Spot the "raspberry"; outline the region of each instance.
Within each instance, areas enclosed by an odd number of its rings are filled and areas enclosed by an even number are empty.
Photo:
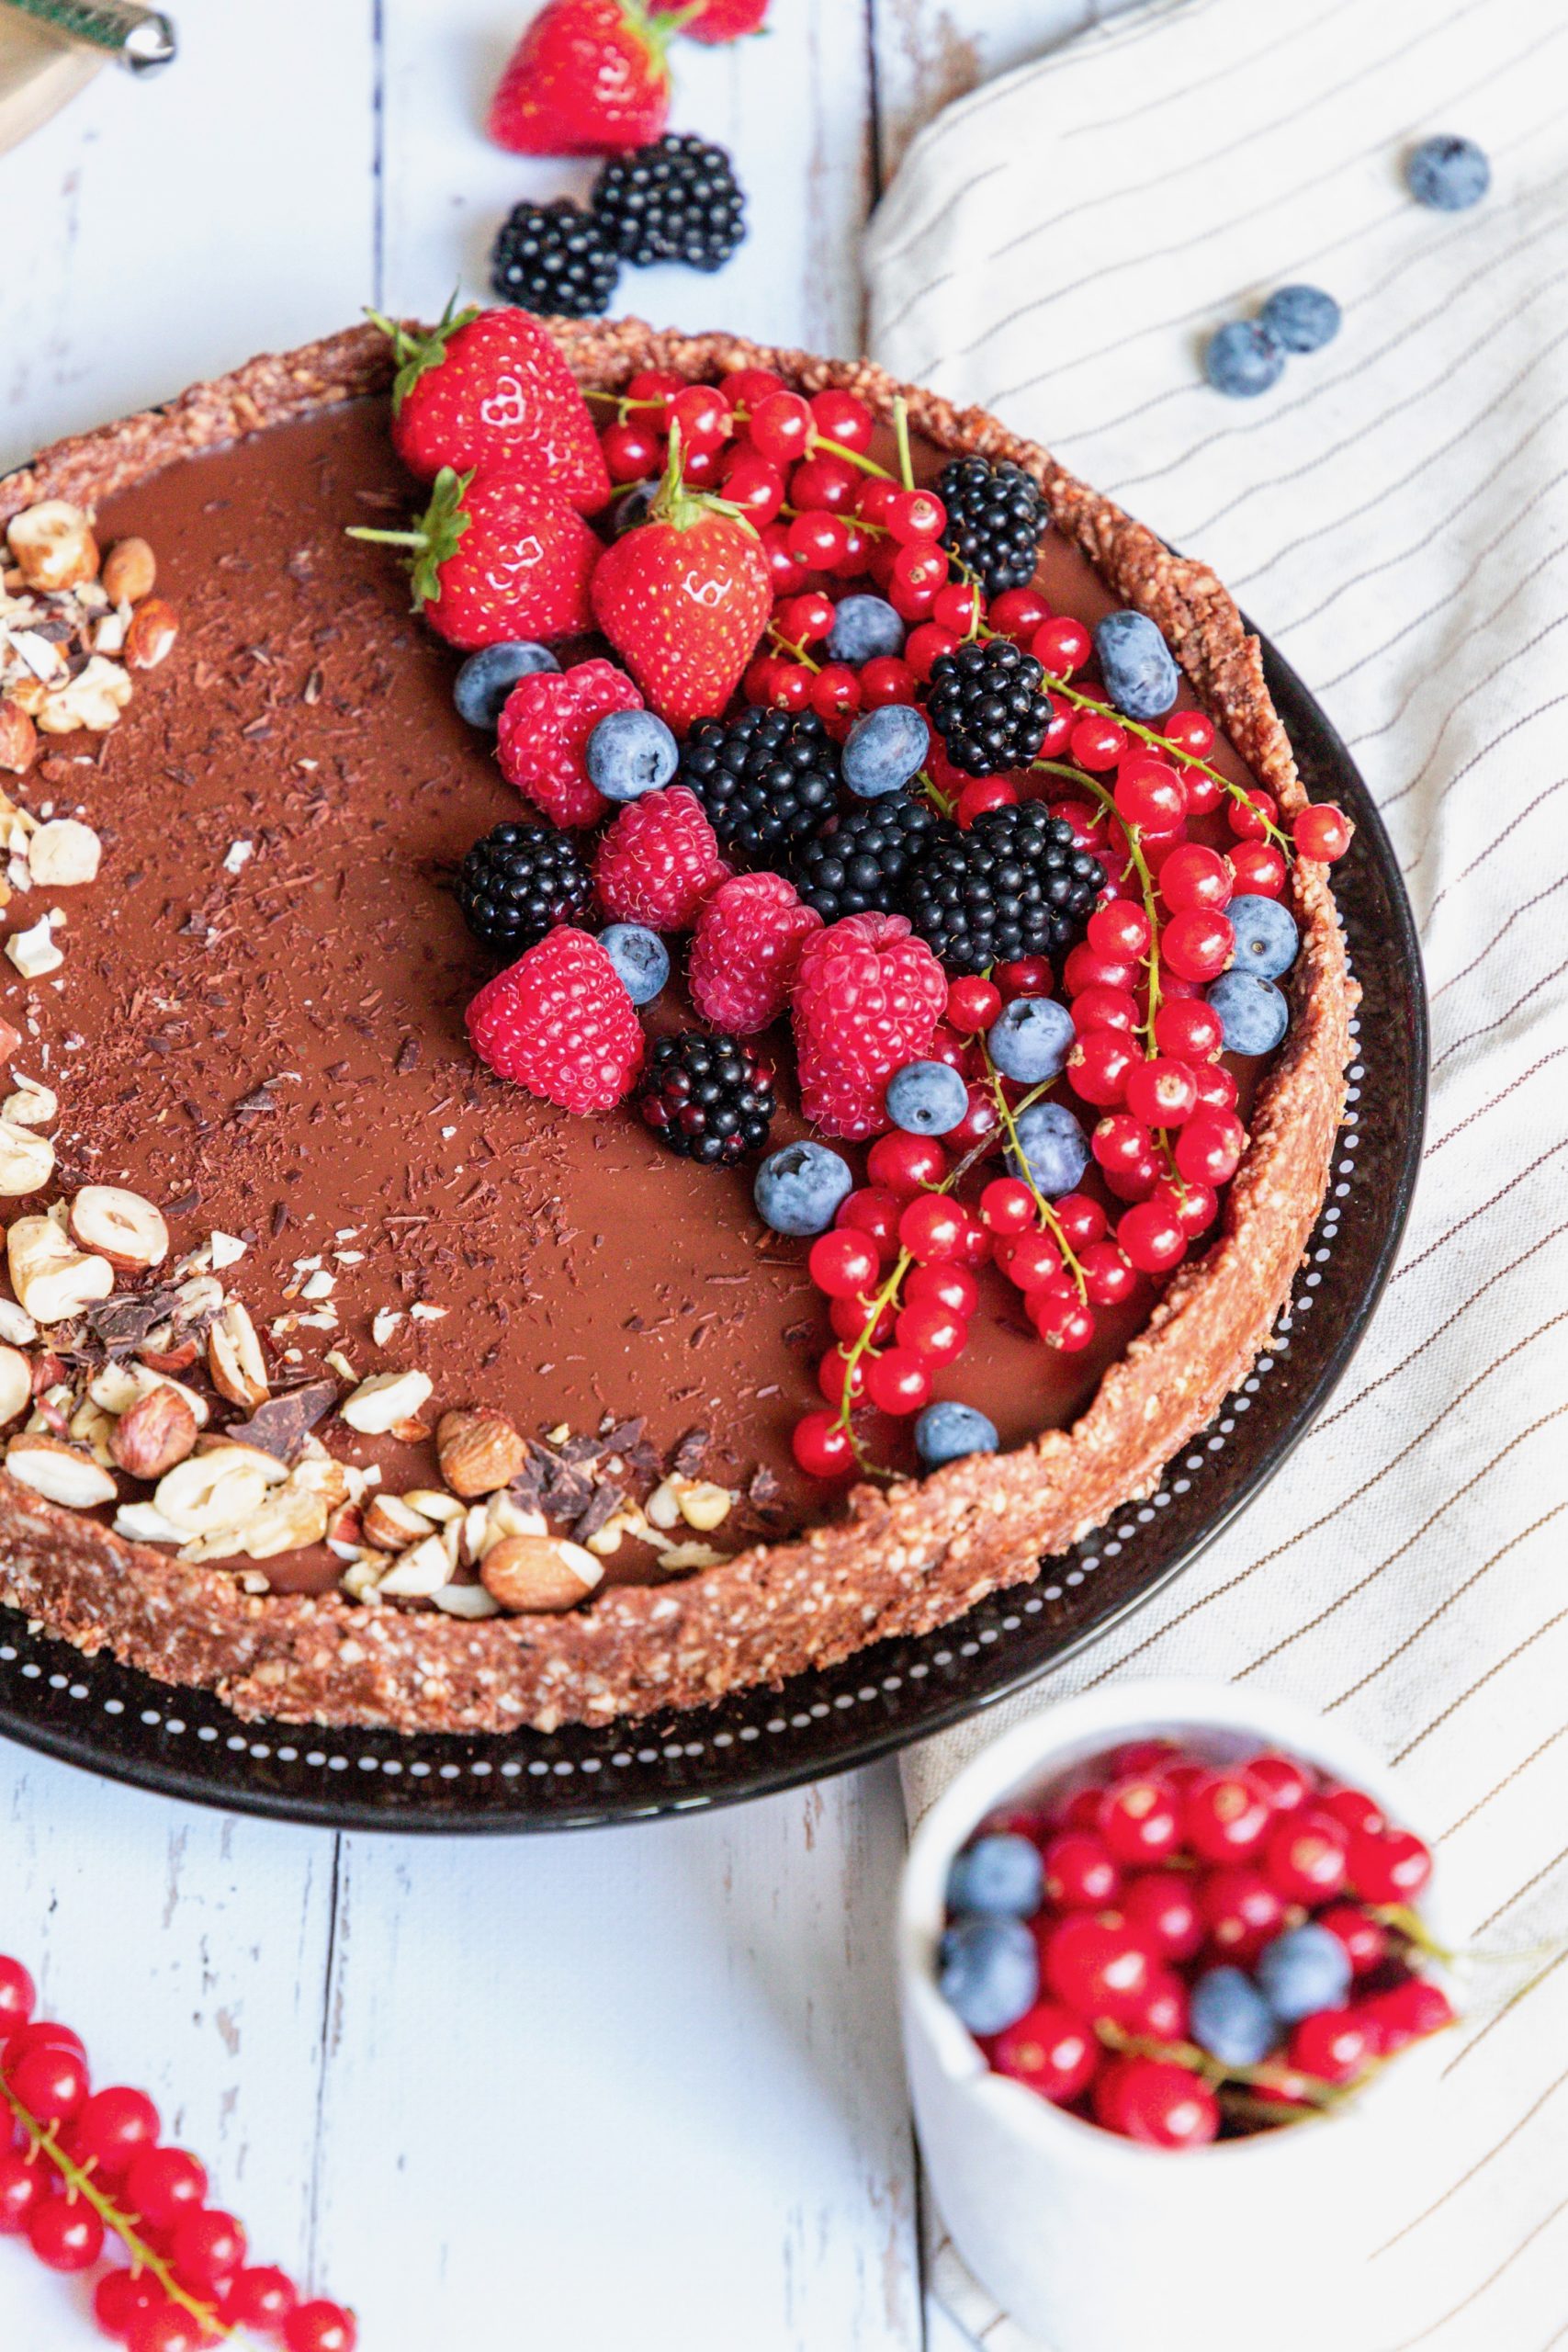
[[[602,905],[615,920],[641,923],[660,932],[690,928],[707,892],[730,874],[696,795],[685,786],[674,786],[648,793],[624,808],[602,838],[595,863],[595,884]]]
[[[645,1041],[633,1005],[604,949],[589,933],[559,925],[478,993],[467,1009],[467,1026],[474,1049],[491,1070],[579,1115],[612,1107],[627,1093],[642,1065]]]
[[[598,822],[611,805],[587,778],[586,744],[598,721],[611,711],[642,708],[643,699],[630,677],[605,659],[593,659],[562,672],[537,672],[521,678],[503,705],[498,728],[498,756],[502,775],[560,827],[585,827]]]
[[[948,993],[938,960],[901,916],[861,914],[845,918],[807,940],[801,953],[794,995],[794,1024],[799,1064],[802,1105],[807,1118],[832,1135],[860,1139],[886,1129],[885,1088],[893,1071],[927,1055]]]
[[[706,1021],[741,1036],[769,1026],[784,1011],[805,939],[821,928],[821,918],[800,901],[788,881],[773,873],[761,872],[725,880],[705,900],[699,912],[689,959],[689,986],[694,1004]]]

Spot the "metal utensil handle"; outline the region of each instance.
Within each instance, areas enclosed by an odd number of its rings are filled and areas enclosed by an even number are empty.
[[[96,48],[133,73],[149,73],[173,61],[176,47],[175,28],[167,16],[128,0],[0,0],[0,5],[8,6],[72,40]]]

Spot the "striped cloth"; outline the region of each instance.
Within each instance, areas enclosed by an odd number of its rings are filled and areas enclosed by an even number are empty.
[[[919,139],[871,228],[872,348],[895,373],[993,408],[1220,574],[1325,700],[1387,817],[1421,928],[1434,1020],[1433,1096],[1424,1173],[1400,1265],[1368,1339],[1318,1428],[1237,1526],[1154,1604],[1019,1702],[913,1754],[906,1776],[912,1814],[1018,1706],[1126,1675],[1190,1671],[1253,1678],[1348,1719],[1400,1766],[1440,1838],[1450,1917],[1483,1944],[1517,1949],[1568,1928],[1568,0],[1180,0],[1149,8],[964,98]],[[1551,1966],[1501,2014],[1493,2001],[1458,2036],[1419,2175],[1392,2184],[1387,2243],[1370,2267],[1365,2311],[1334,2317],[1335,2341],[1386,2352],[1540,2352],[1568,2342],[1568,1966]],[[1279,284],[1306,279],[1333,290],[1346,311],[1342,335],[1255,402],[1225,401],[1201,380],[1201,339]],[[1477,210],[1445,216],[1409,200],[1398,167],[1414,137],[1463,130],[1493,156],[1493,192]],[[938,2288],[993,2352],[1022,2342],[944,2254]]]

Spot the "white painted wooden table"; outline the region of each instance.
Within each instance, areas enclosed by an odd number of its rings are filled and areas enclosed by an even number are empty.
[[[0,1939],[39,1974],[46,2008],[84,2030],[102,2075],[146,2084],[270,2257],[359,2305],[365,2352],[493,2352],[525,2344],[609,2352],[897,2352],[954,2339],[940,2319],[922,2336],[914,2163],[892,2004],[886,1931],[904,1827],[893,1767],[722,1815],[548,1840],[496,1843],[343,1837],[231,1818],[125,1791],[0,1745]],[[0,462],[239,362],[343,325],[367,302],[433,315],[457,279],[479,291],[489,235],[518,195],[584,188],[591,168],[506,158],[478,134],[482,104],[525,9],[503,0],[179,0],[180,64],[146,86],[107,74],[0,167]],[[859,349],[858,228],[916,125],[950,96],[1092,18],[1095,0],[775,0],[772,35],[732,53],[681,45],[674,122],[728,141],[754,199],[751,240],[722,277],[627,272],[621,300],[663,324],[713,325],[845,354]],[[75,2290],[0,2241],[0,2346],[59,2352],[97,2342]]]

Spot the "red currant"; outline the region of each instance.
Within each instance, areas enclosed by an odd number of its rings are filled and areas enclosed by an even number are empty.
[[[1089,2086],[1100,2063],[1100,2045],[1090,2026],[1066,2007],[1053,2003],[1039,2003],[1000,2033],[992,2047],[991,2062],[997,2072],[1025,2086],[1055,2103],[1066,2104],[1077,2098]]]
[[[1147,1126],[1170,1128],[1181,1125],[1197,1107],[1197,1092],[1192,1072],[1180,1061],[1165,1056],[1135,1065],[1127,1074],[1126,1101],[1130,1114]]]
[[[905,1283],[905,1298],[910,1306],[936,1307],[965,1321],[970,1320],[979,1306],[979,1289],[972,1275],[958,1265],[948,1264],[915,1267]]]
[[[1129,991],[1136,985],[1139,975],[1137,964],[1122,956],[1112,956],[1100,953],[1086,940],[1072,948],[1062,968],[1065,991],[1074,1000],[1089,988],[1108,988]]]
[[[1312,1774],[1293,1758],[1270,1750],[1250,1758],[1243,1768],[1249,1777],[1263,1786],[1276,1813],[1293,1813],[1306,1804],[1314,1794],[1316,1783]]]
[[[1068,678],[1088,661],[1092,650],[1092,639],[1085,624],[1069,616],[1060,615],[1046,620],[1030,639],[1030,650],[1050,677]]]
[[[161,2126],[157,2108],[141,2091],[123,2086],[109,2086],[92,2095],[82,2109],[74,2126],[74,2150],[79,2162],[93,2163],[110,2178],[118,2178],[141,2149],[156,2144]]]
[[[1266,1791],[1241,1770],[1207,1773],[1188,1790],[1183,1805],[1183,1821],[1187,1841],[1196,1854],[1207,1861],[1234,1863],[1249,1860],[1260,1850],[1273,1825],[1273,1814]]]
[[[1177,2151],[1204,2145],[1215,2139],[1220,2120],[1216,2098],[1203,2078],[1184,2066],[1139,2056],[1125,2056],[1101,2069],[1094,2083],[1095,2114],[1105,2128],[1148,2145]]]
[[[1079,1302],[1074,1290],[1051,1287],[1025,1294],[1026,1311],[1041,1340],[1062,1354],[1079,1352],[1092,1341],[1096,1329],[1092,1312]]]
[[[20,2057],[7,2062],[7,2077],[18,2101],[41,2123],[66,2121],[79,2111],[89,2091],[89,2075],[85,2061],[74,2049],[44,2045],[27,2049]]]
[[[1070,756],[1080,766],[1091,773],[1104,773],[1113,768],[1127,752],[1129,739],[1122,727],[1113,720],[1096,713],[1084,713],[1074,723],[1069,739]]]
[[[669,408],[669,429],[679,429],[683,451],[689,456],[715,453],[721,448],[735,428],[730,406],[715,388],[692,384],[675,396]]]
[[[1368,2030],[1377,2054],[1393,2054],[1411,2042],[1444,2029],[1453,2021],[1454,2010],[1441,1987],[1423,1978],[1412,1977],[1362,2003],[1353,2013]]]
[[[882,1262],[890,1263],[898,1252],[897,1236],[901,1200],[892,1191],[874,1186],[857,1190],[847,1196],[835,1213],[835,1227],[866,1235],[875,1246]]]
[[[236,2326],[250,2326],[276,2334],[298,2304],[298,2290],[287,2273],[279,2267],[265,2266],[239,2269],[230,2283],[222,2301],[221,2315],[227,2324]]]
[[[1145,956],[1151,937],[1149,921],[1143,906],[1130,899],[1103,902],[1090,914],[1085,932],[1089,944],[1097,954],[1113,961],[1124,962]]]
[[[131,2162],[126,2180],[126,2200],[146,2223],[157,2230],[171,2230],[185,2215],[201,2207],[207,2194],[208,2176],[197,2157],[179,2148],[161,2147],[141,2150]]]
[[[1151,1151],[1152,1138],[1147,1128],[1125,1113],[1111,1113],[1097,1123],[1090,1138],[1091,1150],[1095,1159],[1103,1170],[1133,1169],[1148,1157]]]
[[[971,1035],[988,1030],[1002,1011],[1001,992],[988,980],[975,975],[953,980],[948,989],[945,1018],[952,1027],[963,1034]]]
[[[1358,1833],[1349,1838],[1348,1858],[1349,1881],[1356,1894],[1365,1902],[1386,1904],[1409,1904],[1418,1897],[1431,1877],[1432,1857],[1427,1846],[1411,1832],[1390,1827],[1380,1834]]]
[[[1114,1242],[1105,1239],[1084,1245],[1077,1252],[1089,1304],[1103,1308],[1121,1305],[1132,1296],[1137,1285],[1137,1273]]]
[[[60,2273],[75,2273],[89,2267],[99,2258],[105,2241],[105,2226],[95,2210],[84,2199],[57,2195],[36,2202],[28,2217],[27,2233],[34,2254],[48,2267]]]
[[[758,529],[775,521],[784,502],[784,483],[780,471],[751,448],[742,448],[729,455],[720,476],[724,497],[739,506]]]
[[[648,424],[632,419],[610,425],[602,436],[602,449],[611,480],[617,483],[628,483],[651,478],[661,469],[662,445],[658,434]]]
[[[874,1186],[903,1198],[942,1182],[948,1172],[947,1156],[937,1140],[896,1131],[878,1137],[868,1151],[866,1167]]]
[[[938,541],[948,519],[943,503],[934,492],[922,488],[898,491],[887,505],[886,518],[888,529],[901,545],[912,546]],[[941,557],[944,577],[946,570],[945,554]]]
[[[102,2334],[124,2342],[134,2320],[164,2298],[157,2283],[149,2274],[133,2275],[130,2269],[117,2268],[107,2271],[97,2281],[93,2297],[93,2315]]]
[[[1269,1882],[1287,1901],[1321,1905],[1338,1894],[1346,1884],[1348,1836],[1333,1817],[1303,1808],[1280,1821],[1269,1839],[1262,1866]]]
[[[1213,1947],[1223,1958],[1249,1966],[1284,1924],[1285,1905],[1278,1890],[1256,1870],[1242,1867],[1222,1867],[1207,1872],[1199,1882],[1198,1900]]]
[[[1017,805],[1020,797],[1017,788],[1008,778],[999,775],[970,780],[961,786],[954,806],[954,813],[961,830],[968,831],[979,816],[999,808]]]
[[[812,396],[809,404],[815,436],[863,455],[869,449],[874,435],[874,422],[872,411],[854,394],[837,389],[827,389]]]
[[[1362,1975],[1380,1964],[1388,1951],[1388,1934],[1381,1923],[1353,1905],[1333,1905],[1319,1914],[1317,1923],[1340,1941],[1357,1975]]]
[[[951,630],[927,621],[911,631],[905,648],[905,658],[919,680],[929,682],[936,661],[957,648],[960,640]]]
[[[1371,2054],[1367,2031],[1352,2010],[1329,2008],[1304,2018],[1292,2030],[1287,2048],[1288,2064],[1302,2073],[1331,2084],[1347,2083],[1363,2069]]]
[[[1086,2018],[1120,2020],[1129,2007],[1144,1998],[1155,1964],[1148,1951],[1121,1913],[1076,1911],[1046,1928],[1042,1947],[1043,1973],[1048,1987],[1066,2005]]]
[[[855,508],[859,497],[860,477],[852,467],[829,454],[809,458],[795,469],[789,482],[789,503],[801,511],[814,510],[846,515]]]
[[[897,1345],[871,1362],[866,1375],[866,1392],[871,1402],[881,1411],[902,1417],[921,1410],[931,1398],[931,1376],[925,1363],[909,1350]]]
[[[1321,1809],[1334,1816],[1348,1832],[1377,1836],[1388,1828],[1388,1823],[1382,1808],[1369,1793],[1352,1787],[1343,1786],[1329,1791],[1317,1800]]]
[[[778,467],[788,467],[807,454],[813,431],[812,414],[805,401],[792,391],[781,390],[770,394],[750,410],[749,428],[751,443],[760,455]]]
[[[1122,1778],[1107,1792],[1100,1812],[1100,1832],[1111,1852],[1123,1862],[1144,1867],[1157,1863],[1179,1849],[1180,1842],[1180,1823],[1176,1806],[1162,1781],[1152,1774]]]
[[[846,527],[838,516],[821,511],[797,514],[788,526],[786,542],[792,560],[804,571],[830,570],[842,553]]]
[[[875,1303],[871,1297],[858,1295],[833,1299],[829,1304],[829,1319],[836,1337],[849,1345],[866,1335]],[[868,1337],[868,1345],[883,1346],[892,1336],[896,1312],[890,1303],[885,1303],[877,1313]]]
[[[863,706],[868,709],[896,703],[914,704],[919,683],[912,669],[896,656],[874,657],[863,665],[860,673]]]
[[[1269,824],[1277,821],[1279,812],[1278,804],[1273,796],[1255,787],[1229,797],[1226,815],[1232,832],[1237,839],[1264,839]]]
[[[982,1219],[992,1232],[1004,1237],[1015,1237],[1032,1228],[1037,1219],[1037,1208],[1034,1197],[1029,1187],[1018,1179],[998,1178],[987,1184],[980,1196],[979,1209]]]
[[[1032,637],[1051,616],[1048,605],[1032,587],[1017,587],[1001,591],[990,603],[986,616],[989,626],[995,632],[1010,637],[1021,646],[1028,646]]]
[[[201,2207],[185,2215],[175,2226],[169,2259],[182,2284],[203,2294],[216,2290],[244,2260],[246,2243],[244,2229],[232,2215],[219,2210]]]
[[[1215,728],[1205,713],[1196,709],[1180,709],[1171,712],[1162,730],[1166,741],[1189,758],[1206,760],[1213,750],[1216,740]]]
[[[1134,2007],[1127,2021],[1130,2030],[1158,2041],[1172,2042],[1187,2039],[1189,2021],[1189,1997],[1187,1985],[1178,1973],[1166,1967],[1155,1970],[1143,2000]]]
[[[945,1139],[956,1151],[966,1152],[988,1138],[998,1138],[1000,1127],[1000,1115],[993,1098],[987,1087],[975,1083],[969,1087],[969,1107],[957,1126],[949,1132]]]
[[[1187,813],[1186,795],[1177,774],[1169,764],[1144,753],[1122,762],[1112,794],[1117,811],[1127,825],[1156,835],[1169,834],[1180,826]]]
[[[792,1432],[792,1451],[796,1464],[807,1475],[820,1478],[831,1478],[851,1474],[856,1467],[852,1443],[849,1433],[830,1412],[814,1411],[801,1418]]]
[[[975,584],[967,582],[951,582],[939,592],[932,607],[932,619],[960,641],[974,635],[981,612],[980,592]]]
[[[625,398],[633,407],[648,410],[661,426],[673,401],[685,387],[685,379],[671,370],[649,369],[635,374],[626,386]]]
[[[1060,1281],[1064,1262],[1056,1245],[1046,1233],[1036,1229],[1004,1239],[997,1246],[995,1261],[999,1269],[1020,1290],[1028,1293],[1042,1290]]]
[[[1104,1170],[1105,1188],[1118,1200],[1129,1204],[1141,1204],[1152,1196],[1160,1180],[1161,1162],[1152,1149],[1139,1159],[1128,1165]]]
[[[819,1361],[817,1372],[818,1388],[827,1403],[836,1409],[841,1408],[847,1399],[852,1404],[862,1402],[866,1393],[866,1376],[872,1358],[863,1352],[851,1361],[851,1347],[840,1344],[827,1351]]]
[[[1117,1222],[1116,1243],[1132,1266],[1139,1272],[1155,1277],[1168,1272],[1180,1262],[1186,1252],[1187,1234],[1181,1223],[1171,1212],[1151,1198],[1128,1207]]]
[[[299,2305],[284,2324],[282,2338],[287,2352],[355,2352],[359,2335],[354,2313],[335,2303],[320,2299]]]
[[[1298,811],[1292,825],[1292,838],[1298,853],[1303,857],[1325,863],[1337,862],[1348,852],[1356,829],[1341,809],[1331,803],[1313,804]]]
[[[1161,1004],[1154,1020],[1155,1043],[1160,1054],[1190,1064],[1210,1057],[1220,1049],[1224,1029],[1217,1014],[1204,1001],[1194,999],[1172,999]]]
[[[1181,1872],[1155,1871],[1138,1875],[1127,1883],[1120,1896],[1120,1905],[1130,1924],[1160,1956],[1168,1961],[1188,1961],[1195,1957],[1202,1943],[1205,1930],[1190,1878]]]
[[[1066,1071],[1071,1086],[1082,1101],[1097,1108],[1111,1110],[1125,1101],[1130,1074],[1139,1064],[1138,1051],[1121,1028],[1100,1027],[1079,1035],[1067,1056]],[[1098,989],[1085,995],[1106,996],[1114,992]]]
[[[942,1368],[958,1360],[968,1344],[968,1323],[941,1306],[908,1306],[896,1317],[895,1333],[897,1344],[929,1366]]]
[[[1050,712],[1037,757],[1043,759],[1059,759],[1065,752],[1069,742],[1075,713],[1072,705],[1062,695],[1054,693],[1047,695]]]
[[[880,1267],[880,1256],[870,1239],[850,1229],[839,1228],[819,1235],[812,1244],[807,1261],[809,1273],[815,1285],[831,1299],[847,1299],[858,1296],[874,1286]]]
[[[1122,1886],[1121,1866],[1100,1837],[1089,1831],[1067,1830],[1052,1838],[1043,1849],[1046,1895],[1060,1910],[1099,1910],[1113,1901]]]
[[[828,663],[812,678],[809,690],[810,705],[818,717],[830,723],[836,720],[852,718],[860,707],[860,684],[856,673],[845,664]]]
[[[834,626],[835,608],[830,599],[818,591],[810,591],[783,601],[774,608],[774,625],[780,635],[792,644],[799,646],[809,645],[826,639]]]
[[[1230,852],[1227,859],[1235,890],[1245,894],[1276,898],[1282,893],[1287,876],[1286,862],[1280,850],[1270,842],[1244,841],[1236,843]]]
[[[1224,1113],[1233,1112],[1238,1099],[1238,1090],[1234,1073],[1222,1063],[1198,1064],[1193,1069],[1200,1104],[1205,1109]]]
[[[1190,1241],[1207,1230],[1214,1223],[1219,1208],[1218,1194],[1209,1186],[1187,1179],[1174,1182],[1162,1178],[1156,1185],[1149,1198],[1178,1221]]]
[[[1215,851],[1199,842],[1181,842],[1162,863],[1159,875],[1159,894],[1171,913],[1223,910],[1232,896],[1234,885],[1231,870],[1225,859]]]
[[[1215,978],[1227,967],[1235,949],[1235,930],[1226,917],[1215,910],[1197,910],[1174,914],[1165,927],[1161,940],[1161,959],[1179,977],[1202,983]]]
[[[1186,1179],[1217,1188],[1228,1182],[1239,1163],[1247,1138],[1240,1122],[1230,1112],[1199,1109],[1183,1124],[1175,1139],[1173,1152],[1179,1172]]]
[[[0,2039],[9,2036],[31,2018],[36,2000],[36,1989],[31,1976],[19,1961],[0,1953]]]
[[[0,2235],[17,2235],[26,2233],[30,2214],[39,2200],[51,2193],[49,2173],[41,2161],[30,2159],[18,2151],[0,2143]]]
[[[1098,1202],[1084,1194],[1072,1193],[1061,1196],[1054,1204],[1056,1220],[1069,1245],[1076,1250],[1102,1239],[1108,1230],[1108,1220],[1104,1210]]]

